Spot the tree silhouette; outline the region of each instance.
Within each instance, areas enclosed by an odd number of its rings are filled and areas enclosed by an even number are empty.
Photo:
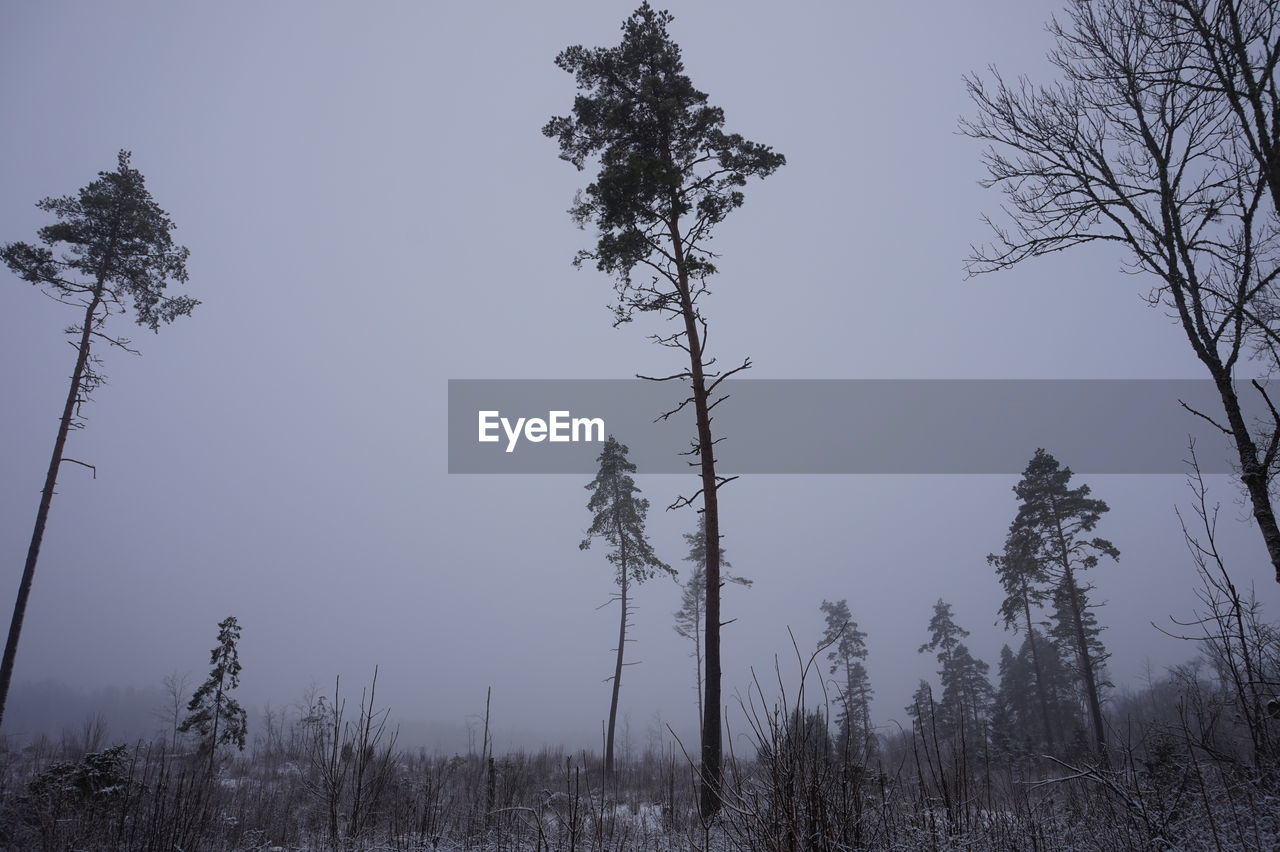
[[[0,248],[0,257],[16,275],[42,288],[52,299],[84,311],[80,323],[68,329],[78,353],[44,485],[0,668],[0,723],[3,716],[26,608],[60,468],[64,460],[64,451],[70,430],[84,426],[80,409],[103,380],[100,359],[91,351],[95,341],[134,352],[128,339],[106,333],[108,317],[132,310],[136,323],[157,332],[159,325],[189,314],[199,302],[188,296],[169,296],[166,291],[171,282],[186,282],[188,249],[174,244],[169,232],[175,227],[165,212],[153,200],[140,173],[129,165],[130,153],[119,151],[117,170],[103,173],[75,195],[38,201],[37,208],[53,214],[59,220],[38,230],[39,246],[17,241]]]
[[[1099,630],[1088,599],[1089,585],[1082,581],[1078,572],[1095,567],[1103,556],[1117,561],[1120,553],[1109,540],[1088,536],[1109,508],[1104,501],[1091,497],[1088,485],[1069,488],[1072,472],[1043,449],[1038,449],[1014,489],[1020,504],[1009,536],[1022,539],[1026,558],[1034,560],[1052,586],[1054,609],[1053,635],[1076,660],[1075,672],[1079,678],[1089,712],[1095,748],[1102,759],[1106,759],[1105,727],[1101,709],[1099,669],[1106,657],[1097,634]]]
[[[989,669],[987,663],[973,657],[963,640],[970,633],[954,622],[951,605],[940,599],[935,603],[929,626],[930,640],[919,648],[919,653],[934,652],[940,665],[939,674],[943,690],[940,706],[942,727],[947,734],[956,735],[967,748],[976,748],[985,737],[984,728],[993,691],[987,676]]]
[[[749,359],[732,370],[712,371],[715,360],[705,353],[707,324],[699,303],[716,268],[707,245],[716,226],[744,202],[742,188],[750,177],[766,177],[786,162],[782,154],[723,130],[724,114],[686,77],[680,50],[667,33],[671,14],[654,10],[646,2],[623,23],[621,44],[610,48],[569,47],[558,55],[556,65],[574,75],[579,90],[571,115],[551,118],[542,131],[559,142],[561,157],[582,170],[590,159],[600,162],[595,180],[579,193],[570,211],[575,222],[595,225],[599,235],[594,249],[578,252],[576,265],[591,261],[615,280],[615,325],[631,321],[636,313],[655,312],[678,323],[676,332],[652,335],[656,342],[685,352],[688,368],[654,380],[688,382],[689,397],[664,415],[665,419],[692,404],[698,434],[689,452],[700,472],[700,489],[674,505],[690,505],[701,496],[706,531],[705,570],[706,575],[704,713],[702,721],[702,814],[711,815],[720,808],[721,761],[720,566],[714,556],[721,547],[717,490],[732,478],[716,474],[711,411],[724,397],[715,394],[722,381],[750,365]]]
[[[1280,332],[1276,331],[1275,289],[1280,273],[1280,242],[1275,231],[1280,165],[1274,143],[1280,124],[1280,103],[1274,100],[1277,58],[1274,4],[1220,2],[1224,17],[1209,15],[1213,27],[1231,29],[1233,10],[1253,8],[1234,46],[1194,32],[1199,25],[1182,12],[1208,9],[1202,1],[1146,3],[1133,0],[1071,0],[1065,20],[1049,24],[1058,45],[1049,56],[1063,78],[1048,87],[970,76],[965,80],[978,114],[960,124],[962,133],[987,143],[985,186],[1002,188],[1009,225],[991,220],[995,240],[973,251],[966,265],[971,275],[1009,268],[1025,260],[1090,243],[1114,243],[1125,250],[1129,267],[1150,274],[1155,282],[1147,301],[1170,312],[1212,379],[1225,413],[1225,422],[1195,410],[1232,441],[1240,476],[1274,571],[1280,583],[1280,531],[1269,487],[1280,457],[1280,410],[1261,383],[1252,383],[1271,416],[1264,428],[1252,430],[1233,377],[1238,364],[1259,342],[1280,358]],[[1234,58],[1207,57],[1205,45],[1225,49]]]
[[[825,618],[824,632],[819,642],[819,647],[828,647],[829,672],[838,679],[838,695],[839,709],[837,720],[839,734],[838,747],[845,756],[855,755],[861,760],[866,760],[873,742],[869,717],[871,699],[873,692],[865,666],[868,654],[865,643],[866,635],[853,619],[846,598],[835,602],[823,601],[820,606]]]
[[[629,590],[631,582],[640,583],[651,578],[659,571],[676,574],[672,568],[657,557],[647,537],[645,527],[649,502],[638,496],[639,490],[630,475],[637,467],[627,459],[628,448],[609,435],[598,459],[600,465],[597,476],[585,487],[593,492],[587,504],[594,517],[587,536],[580,544],[581,550],[589,548],[593,537],[605,540],[611,548],[605,559],[615,567],[615,578],[619,588],[620,622],[605,752],[605,773],[611,778],[614,770],[614,741],[630,606]]]
[[[1048,588],[1049,574],[1036,556],[1034,539],[1028,530],[1021,528],[1014,522],[1007,537],[1003,554],[989,554],[987,562],[995,568],[1006,594],[1000,612],[1005,628],[1025,633],[1039,711],[1043,744],[1051,751],[1056,750],[1057,738],[1051,716],[1049,691],[1041,659],[1041,636],[1035,627],[1032,610],[1043,606],[1049,595]],[[1005,666],[1002,659],[1002,681]]]
[[[703,714],[703,687],[702,672],[703,664],[702,641],[704,629],[703,613],[706,595],[705,554],[706,539],[705,532],[705,516],[700,514],[695,532],[682,534],[689,548],[685,560],[693,565],[690,575],[682,586],[681,607],[674,615],[676,632],[694,643],[693,655],[696,659],[695,682],[699,720]],[[721,547],[720,555],[721,585],[730,582],[750,587],[752,581],[729,573],[727,569],[732,567]]]
[[[211,652],[211,671],[205,682],[195,691],[188,705],[188,714],[178,729],[182,734],[195,730],[201,737],[202,749],[207,750],[210,774],[214,771],[217,748],[223,744],[234,744],[241,750],[245,748],[247,733],[247,715],[245,710],[229,693],[238,687],[241,665],[239,661],[237,644],[242,631],[235,617],[230,616],[219,623],[218,644]]]

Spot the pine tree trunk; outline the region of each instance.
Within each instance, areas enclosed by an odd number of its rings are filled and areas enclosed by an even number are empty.
[[[606,778],[612,779],[614,770],[614,748],[616,721],[620,690],[620,681],[623,668],[627,621],[629,570],[626,533],[621,516],[620,505],[621,497],[615,480],[613,497],[614,517],[619,549],[619,570],[621,611],[618,643],[606,742],[605,767]]]
[[[700,722],[703,718],[704,697],[704,689],[702,673],[703,669],[702,637],[703,623],[701,605],[700,603],[696,613],[694,628],[695,656],[696,660],[695,677],[696,682],[698,718]]]
[[[1094,734],[1095,743],[1099,757],[1104,766],[1108,763],[1107,757],[1105,731],[1093,665],[1083,624],[1080,604],[1072,569],[1067,564],[1065,574],[1065,579],[1070,599],[1071,612],[1077,646],[1077,652]]]
[[[605,759],[605,774],[607,779],[614,778],[614,751],[616,722],[620,690],[620,683],[624,662],[624,651],[626,636],[628,597],[628,578],[624,567],[622,575],[620,600],[621,604],[621,613],[615,671],[612,688],[612,695],[607,732]]]
[[[1074,579],[1066,537],[1056,505],[1051,499],[1051,504],[1059,545],[1063,579],[1068,591],[1072,622],[1077,646],[1076,651],[1094,733],[1095,744],[1101,764],[1106,767],[1108,761],[1106,746],[1105,730],[1092,660],[1084,627],[1078,591]]]
[[[215,759],[218,742],[218,728],[220,713],[222,707],[223,699],[222,681],[220,677],[218,688],[215,693],[215,699],[213,711],[213,720],[211,737],[209,745],[210,752],[209,765],[209,774],[211,778],[215,770]]]
[[[669,228],[678,275],[678,288],[690,362],[691,387],[697,428],[705,530],[705,573],[706,577],[704,702],[701,732],[702,785],[699,811],[705,819],[719,812],[722,771],[720,624],[720,544],[717,483],[709,404],[698,324],[689,284],[688,271],[678,219],[673,216]]]
[[[92,334],[97,311],[102,301],[105,278],[104,273],[99,275],[91,300],[86,310],[78,348],[78,355],[46,477],[11,621],[3,656],[0,660],[0,726],[2,722],[16,657],[16,652],[38,558],[68,434],[72,423],[90,354]]]
[[[1032,657],[1038,697],[1041,710],[1043,730],[1046,745],[1051,752],[1056,750],[1056,739],[1053,733],[1045,685],[1031,615],[1029,601],[1024,589],[1023,599],[1028,639]]]
[[[846,656],[845,663],[845,683],[843,693],[844,717],[841,734],[843,741],[843,752],[847,761],[849,750],[852,746],[854,728],[851,659]]]

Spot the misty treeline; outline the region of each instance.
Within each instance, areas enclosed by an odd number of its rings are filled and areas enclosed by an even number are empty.
[[[1189,609],[1160,628],[1195,645],[1190,661],[1133,686],[1110,682],[1105,620],[1092,578],[1120,566],[1124,522],[1048,448],[1035,452],[1015,486],[1007,529],[991,531],[991,554],[962,569],[1004,591],[994,620],[1008,635],[998,661],[979,660],[969,648],[970,631],[944,599],[920,614],[920,653],[936,662],[936,675],[902,697],[902,722],[873,717],[868,638],[856,618],[882,602],[860,598],[856,573],[791,623],[818,636],[742,686],[731,703],[721,693],[722,587],[734,581],[722,537],[719,491],[734,479],[716,467],[715,450],[733,420],[722,383],[752,365],[747,357],[723,368],[708,350],[707,283],[717,271],[712,232],[745,202],[744,187],[786,165],[782,154],[725,129],[725,113],[692,85],[668,28],[674,18],[644,4],[625,21],[616,47],[568,47],[555,60],[577,86],[572,111],[542,128],[576,169],[599,168],[569,212],[598,235],[574,260],[612,278],[616,326],[650,318],[670,320],[649,338],[677,355],[675,371],[642,377],[682,387],[661,419],[692,413],[695,430],[687,453],[699,487],[668,508],[694,507],[675,631],[690,641],[693,665],[671,675],[690,680],[701,730],[696,745],[658,727],[639,753],[615,737],[635,599],[648,579],[680,573],[657,555],[625,445],[610,436],[587,504],[591,519],[582,548],[602,541],[617,590],[619,615],[604,753],[495,753],[490,714],[512,711],[486,695],[480,744],[452,757],[399,748],[389,709],[377,704],[377,674],[357,693],[336,682],[250,728],[234,693],[240,676],[238,620],[221,621],[207,678],[188,695],[185,679],[167,678],[166,726],[151,742],[114,743],[99,725],[55,741],[5,742],[0,753],[0,845],[44,849],[484,848],[589,849],[1275,849],[1279,843],[1280,630],[1249,592],[1257,567],[1232,565],[1219,547],[1217,506],[1190,446],[1182,535],[1199,580]],[[995,69],[965,79],[974,108],[959,130],[985,144],[986,185],[1004,193],[990,242],[973,247],[967,270],[981,275],[1096,242],[1113,244],[1148,285],[1147,300],[1174,320],[1218,390],[1223,412],[1187,411],[1216,425],[1232,455],[1245,502],[1280,581],[1280,535],[1273,488],[1280,457],[1280,413],[1263,381],[1236,381],[1244,363],[1280,367],[1280,232],[1280,5],[1272,0],[1073,0],[1051,24],[1053,81],[1007,80]],[[69,331],[77,354],[0,667],[0,715],[62,461],[70,433],[84,425],[82,406],[103,380],[95,344],[134,350],[105,323],[121,312],[152,330],[192,311],[197,301],[165,290],[186,280],[187,251],[171,242],[172,225],[122,151],[117,166],[74,195],[39,202],[58,221],[40,230],[39,244],[9,243],[0,255],[12,271],[83,314]],[[1260,424],[1245,416],[1242,393],[1258,394],[1271,417]]]

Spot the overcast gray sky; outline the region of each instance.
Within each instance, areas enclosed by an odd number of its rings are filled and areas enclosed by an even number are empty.
[[[52,677],[74,685],[153,684],[173,669],[203,675],[219,619],[235,613],[243,624],[243,692],[248,702],[284,704],[339,674],[354,687],[381,665],[380,693],[397,718],[452,721],[478,711],[492,683],[496,724],[576,745],[598,742],[616,626],[603,552],[576,549],[588,521],[582,476],[451,476],[446,473],[446,381],[451,378],[624,378],[679,365],[645,339],[645,322],[611,328],[609,282],[568,262],[590,239],[564,213],[585,176],[560,160],[539,127],[572,104],[573,81],[551,61],[567,44],[612,45],[631,2],[530,3],[6,3],[0,6],[0,241],[30,239],[46,219],[33,202],[79,189],[127,148],[191,252],[189,292],[204,304],[156,336],[136,329],[142,358],[106,353],[108,378],[67,450],[99,471],[64,466],[20,647],[16,683]],[[692,81],[727,111],[727,128],[776,147],[789,159],[718,232],[721,270],[706,306],[721,359],[753,358],[756,378],[1200,378],[1203,373],[1177,327],[1141,299],[1150,284],[1119,272],[1119,254],[1085,248],[967,282],[960,262],[1000,199],[980,187],[979,145],[954,133],[968,107],[960,75],[996,63],[1008,74],[1047,75],[1045,22],[1056,2],[798,4],[782,16],[776,3],[670,3]],[[935,598],[950,600],[975,652],[995,666],[1005,635],[993,626],[1001,592],[984,559],[1000,545],[1015,508],[1011,476],[755,476],[722,493],[724,542],[737,571],[757,583],[726,593],[725,690],[730,697],[788,648],[787,626],[808,646],[821,630],[820,601],[845,597],[868,639],[878,721],[900,718],[916,682],[936,667],[918,648]],[[0,289],[0,607],[16,585],[74,354],[60,332],[76,316],[5,273]],[[1194,653],[1148,625],[1191,610],[1193,573],[1172,508],[1187,496],[1181,476],[1087,478],[1113,509],[1100,528],[1122,551],[1121,563],[1095,572],[1117,683]],[[683,731],[694,729],[693,665],[669,618],[679,599],[673,582],[642,587],[622,705],[639,731],[658,713]],[[1232,566],[1272,606],[1278,601],[1261,547],[1226,477],[1214,477]],[[655,508],[649,522],[658,553],[678,561],[694,514],[660,511],[692,478],[640,477]]]

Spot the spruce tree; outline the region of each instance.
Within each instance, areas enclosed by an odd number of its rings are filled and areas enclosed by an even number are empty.
[[[169,232],[175,228],[167,213],[153,201],[141,173],[130,166],[130,152],[119,151],[116,171],[102,173],[75,195],[41,200],[36,206],[59,220],[38,230],[39,245],[17,242],[0,247],[0,257],[13,273],[43,289],[52,299],[84,311],[81,321],[69,329],[77,355],[44,483],[0,667],[0,718],[2,722],[26,608],[69,433],[83,425],[82,406],[104,381],[100,357],[92,353],[95,342],[134,352],[128,339],[108,332],[109,317],[131,311],[137,324],[154,331],[178,317],[188,315],[199,302],[191,297],[168,295],[168,285],[187,281],[187,249],[174,243]]]
[[[606,48],[569,47],[558,55],[556,65],[574,75],[579,90],[571,115],[551,118],[542,131],[559,142],[561,157],[582,170],[590,160],[600,163],[596,178],[577,197],[570,213],[579,225],[593,224],[599,233],[595,248],[578,253],[575,263],[592,262],[615,280],[615,325],[631,321],[637,313],[654,313],[677,322],[675,331],[654,336],[658,343],[679,350],[688,361],[681,370],[658,380],[687,382],[688,396],[663,418],[692,405],[697,436],[690,447],[700,474],[700,489],[675,505],[692,505],[700,496],[705,520],[705,697],[702,723],[701,812],[709,817],[719,810],[722,761],[720,630],[720,566],[715,556],[720,546],[719,489],[732,478],[717,474],[711,409],[725,397],[716,393],[723,380],[749,366],[749,359],[734,369],[716,371],[706,347],[707,323],[700,305],[716,265],[708,244],[716,227],[745,200],[742,189],[750,178],[764,178],[786,163],[784,157],[765,146],[723,131],[725,116],[686,76],[680,50],[667,32],[673,16],[655,10],[646,2],[625,21],[619,46]]]
[[[926,742],[933,740],[936,734],[937,706],[932,687],[928,681],[922,679],[913,693],[911,703],[904,708],[912,719]]]
[[[1049,693],[1040,661],[1041,649],[1032,611],[1042,607],[1048,595],[1049,575],[1041,561],[1037,559],[1034,535],[1014,521],[1007,537],[1003,554],[989,554],[988,561],[996,570],[1006,594],[1000,612],[1005,628],[1024,632],[1031,660],[1034,687],[1038,703],[1042,742],[1050,752],[1056,750],[1057,738],[1051,718]]]
[[[1021,756],[1025,751],[1024,724],[1022,713],[1022,701],[1024,686],[1022,682],[1024,670],[1011,648],[1006,643],[1002,648],[998,669],[999,683],[992,706],[991,724],[992,757],[998,761],[1006,761]]]
[[[211,670],[208,678],[194,693],[188,705],[188,714],[177,730],[183,734],[195,730],[201,738],[201,749],[207,751],[210,775],[214,769],[217,750],[220,745],[232,744],[242,751],[245,747],[247,735],[247,715],[245,709],[229,693],[238,687],[241,668],[238,656],[238,646],[241,630],[236,617],[230,616],[218,624],[218,645],[211,650]]]
[[[1062,661],[1057,644],[1036,629],[1026,637],[1016,653],[1006,645],[1002,653],[999,671],[999,683],[992,715],[993,750],[1001,757],[1008,758],[1041,753],[1045,745],[1043,727],[1046,717],[1055,735],[1055,741],[1061,741],[1063,735],[1080,728],[1079,702],[1074,699],[1072,676]]]
[[[1058,734],[1079,729],[1082,725],[1080,694],[1077,678],[1068,661],[1074,658],[1069,649],[1064,658],[1062,644],[1052,637],[1052,623],[1048,636],[1038,628],[1035,633],[1037,653],[1044,692],[1048,703],[1051,725]],[[1028,643],[1025,639],[1018,658],[1030,666],[1031,656]]]
[[[657,557],[647,537],[645,529],[649,502],[639,496],[639,489],[630,475],[636,471],[636,466],[627,459],[628,448],[610,434],[598,459],[600,466],[595,479],[585,487],[592,492],[587,505],[592,514],[592,523],[580,545],[580,549],[589,549],[593,538],[601,538],[611,547],[605,558],[615,568],[615,580],[619,588],[620,615],[619,634],[606,740],[605,773],[612,778],[614,769],[614,739],[628,623],[631,607],[629,592],[631,583],[641,583],[661,571],[674,575],[675,571]]]

